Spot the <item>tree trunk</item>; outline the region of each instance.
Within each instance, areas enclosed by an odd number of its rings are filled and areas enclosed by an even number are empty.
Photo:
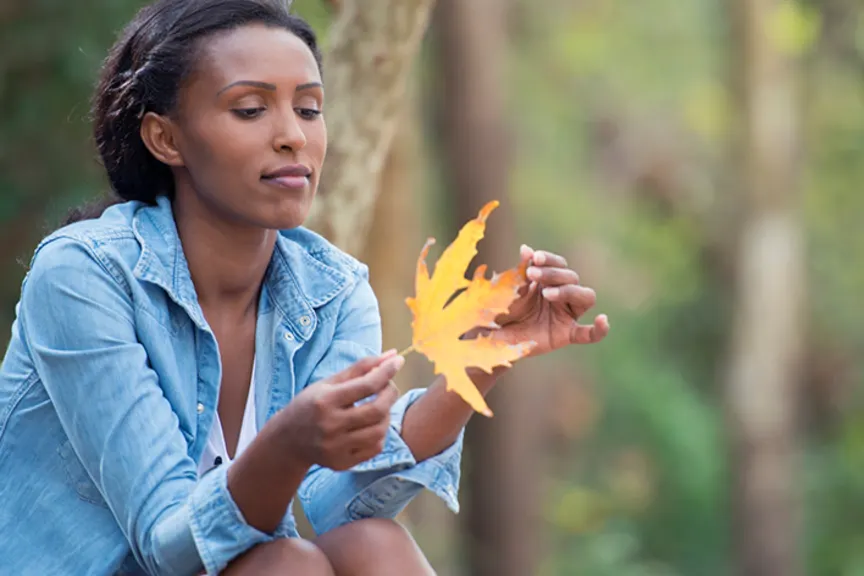
[[[327,99],[332,103],[326,110],[329,139],[329,149],[320,191],[306,225],[326,236],[339,247],[355,255],[361,254],[371,221],[379,186],[379,176],[388,154],[400,117],[396,112],[402,108],[408,79],[426,29],[434,0],[344,0],[329,33],[329,44],[324,64]]]
[[[502,271],[518,263],[518,245],[514,237],[513,213],[506,198],[508,185],[509,137],[506,125],[504,68],[506,61],[506,4],[498,0],[439,0],[435,26],[442,92],[432,96],[441,106],[439,114],[446,174],[458,225],[475,217],[481,206],[494,198],[503,202],[490,219],[484,240],[479,245],[479,257],[474,261],[488,263],[491,270]],[[537,504],[538,436],[541,430],[536,405],[538,396],[518,384],[515,371],[502,379],[488,400],[496,416],[491,419],[475,417],[469,427],[467,436],[465,510],[463,517],[463,540],[470,564],[468,573],[474,576],[524,576],[536,573]]]
[[[425,238],[421,235],[414,190],[419,180],[416,167],[417,153],[411,130],[418,125],[412,112],[406,111],[397,115],[401,122],[380,176],[379,193],[372,212],[370,228],[360,257],[370,267],[370,282],[378,299],[382,318],[383,344],[384,349],[395,348],[400,350],[409,346],[411,341],[411,314],[404,299],[414,291],[414,276],[418,254]],[[397,380],[400,387],[405,384],[406,374],[410,368],[406,367]]]
[[[737,256],[735,313],[726,385],[728,422],[733,456],[736,548],[735,552],[736,572],[744,576],[794,576],[803,573],[797,555],[800,525],[796,484],[796,406],[803,328],[803,247],[797,216],[797,179],[799,128],[794,62],[776,47],[767,34],[770,15],[781,4],[780,0],[736,0],[732,5],[738,51],[735,67],[742,72],[737,93],[742,122],[738,149],[744,192],[741,198],[743,220]]]

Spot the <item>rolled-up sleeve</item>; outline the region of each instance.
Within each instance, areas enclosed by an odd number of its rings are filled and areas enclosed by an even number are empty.
[[[248,525],[228,492],[225,466],[198,480],[196,464],[187,454],[188,447],[174,410],[164,395],[158,377],[149,364],[147,353],[137,339],[131,291],[111,269],[116,265],[87,244],[61,237],[39,248],[22,291],[21,321],[35,366],[75,452],[117,520],[137,561],[150,574],[176,574],[219,573],[235,556],[272,537]]]
[[[459,511],[458,492],[464,430],[452,445],[437,455],[418,463],[400,434],[406,410],[424,393],[425,389],[414,389],[402,396],[391,409],[391,421],[382,453],[346,471],[338,472],[317,465],[310,470],[300,487],[299,497],[305,513],[316,533],[320,534],[356,520],[375,517],[392,518],[399,514],[410,501],[425,488],[437,494],[454,513]],[[316,382],[344,369],[364,357],[381,353],[381,323],[377,300],[364,274],[343,304],[333,341],[328,352],[316,368],[310,382]]]

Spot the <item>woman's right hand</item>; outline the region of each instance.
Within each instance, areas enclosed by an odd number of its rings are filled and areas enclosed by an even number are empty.
[[[382,451],[390,422],[390,409],[400,395],[391,379],[404,364],[404,358],[390,351],[382,355],[363,359],[341,372],[309,386],[294,398],[278,415],[280,434],[288,443],[288,448],[302,465],[308,467],[316,464],[335,470],[346,470],[377,455]],[[377,394],[375,398],[361,404],[354,404]]]

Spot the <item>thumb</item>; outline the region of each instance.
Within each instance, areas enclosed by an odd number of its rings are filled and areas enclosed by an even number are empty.
[[[380,365],[386,360],[395,356],[397,352],[395,349],[391,349],[378,356],[369,356],[358,361],[344,370],[333,375],[326,381],[331,384],[339,384],[363,376]]]

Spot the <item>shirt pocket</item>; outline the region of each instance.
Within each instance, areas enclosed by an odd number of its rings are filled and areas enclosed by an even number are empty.
[[[67,438],[58,448],[58,454],[63,464],[69,485],[73,488],[81,499],[92,504],[107,508],[107,504],[95,484],[87,473],[70,443]]]

